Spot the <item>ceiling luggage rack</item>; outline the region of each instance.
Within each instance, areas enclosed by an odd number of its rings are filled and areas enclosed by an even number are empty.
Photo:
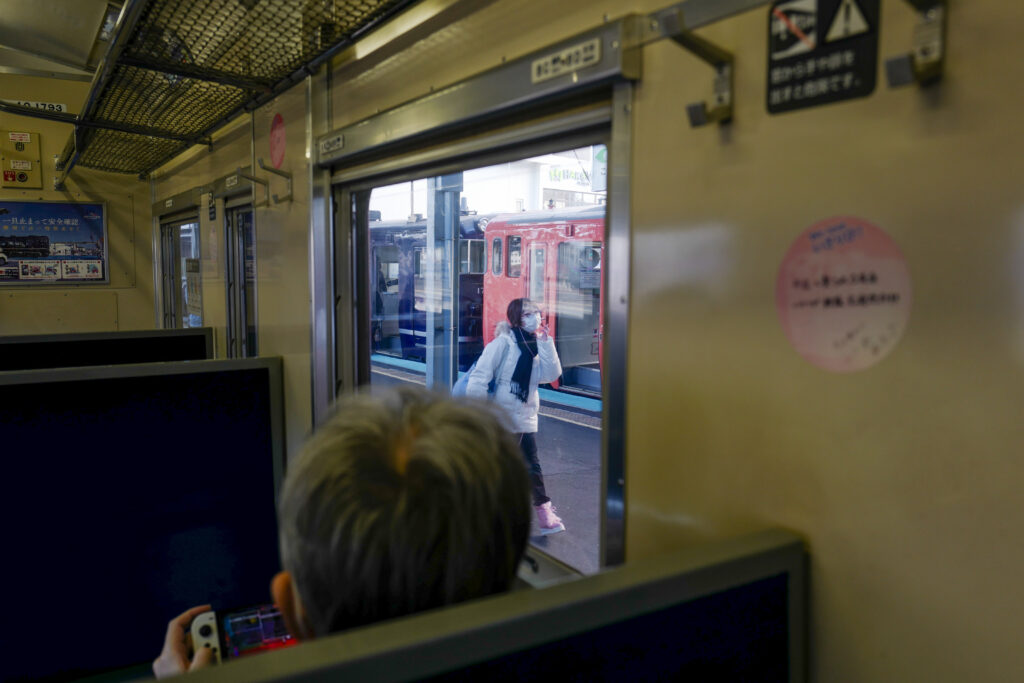
[[[59,189],[75,166],[145,176],[194,144],[211,144],[212,133],[241,114],[261,106],[306,77],[326,61],[389,18],[413,4],[418,0],[235,0],[127,0],[104,58],[98,67],[81,113],[65,122],[76,125],[58,161],[55,185]],[[10,106],[4,109],[18,114],[21,107]],[[24,115],[35,115],[25,106]]]

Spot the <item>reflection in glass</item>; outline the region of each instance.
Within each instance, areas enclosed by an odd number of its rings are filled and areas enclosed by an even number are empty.
[[[243,289],[244,303],[243,309],[244,313],[243,327],[245,331],[245,342],[244,357],[258,357],[256,314],[256,244],[254,230],[252,209],[248,209],[240,214],[239,222],[242,238],[244,277],[245,285]]]
[[[179,256],[181,260],[182,310],[181,327],[185,328],[198,327],[202,326],[202,293],[201,280],[200,249],[198,229],[198,223],[189,223],[179,226]]]
[[[168,328],[197,327],[202,325],[202,296],[199,233],[199,224],[195,222],[166,223],[160,226],[161,242],[160,254],[162,275],[161,294],[163,313],[163,327]]]
[[[257,320],[256,290],[257,282],[255,237],[252,208],[247,206],[228,210],[225,215],[226,257],[227,329],[227,357],[254,357],[258,355],[257,340]]]

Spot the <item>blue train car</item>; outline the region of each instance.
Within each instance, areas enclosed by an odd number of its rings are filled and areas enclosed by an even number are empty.
[[[428,301],[425,264],[426,221],[412,221],[370,222],[370,251],[376,280],[371,312],[372,348],[375,354],[421,362],[425,362],[426,316],[429,306],[440,307],[441,302]],[[466,370],[481,353],[483,346],[482,314],[483,310],[483,275],[485,268],[484,228],[490,216],[469,214],[461,216],[458,261],[459,292],[458,313],[459,369]]]

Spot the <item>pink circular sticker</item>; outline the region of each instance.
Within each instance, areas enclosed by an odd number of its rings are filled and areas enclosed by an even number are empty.
[[[846,216],[826,219],[805,230],[792,244],[780,265],[776,285],[776,307],[784,331],[790,343],[802,357],[817,366],[833,372],[851,372],[865,369],[877,363],[893,349],[903,334],[910,313],[912,292],[909,270],[897,245],[878,227],[859,218]]]
[[[270,133],[270,147],[271,161],[274,168],[280,168],[284,160],[286,147],[286,137],[285,126],[282,115],[279,113],[273,117]]]

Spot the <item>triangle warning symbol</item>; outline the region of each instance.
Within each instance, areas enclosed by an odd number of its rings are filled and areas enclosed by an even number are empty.
[[[855,0],[842,0],[832,24],[826,36],[825,43],[843,39],[863,33],[868,32],[870,28],[863,14]]]

